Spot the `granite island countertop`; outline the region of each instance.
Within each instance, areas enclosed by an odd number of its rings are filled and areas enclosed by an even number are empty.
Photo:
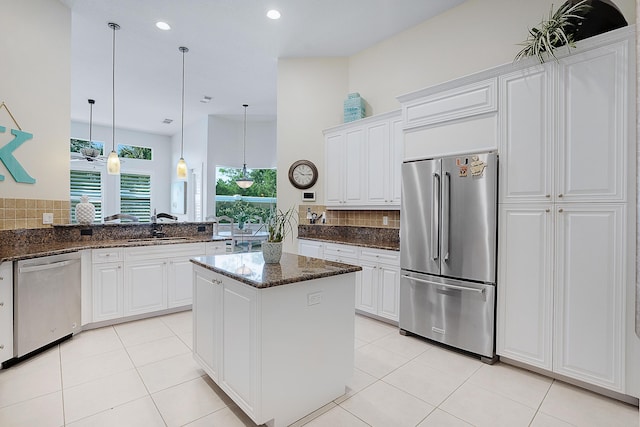
[[[334,262],[288,253],[283,253],[279,264],[265,264],[261,252],[249,252],[197,257],[190,259],[194,264],[231,278],[245,284],[258,288],[266,288],[360,271],[363,269],[358,266]]]

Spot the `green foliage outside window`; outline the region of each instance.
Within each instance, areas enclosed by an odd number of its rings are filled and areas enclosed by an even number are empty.
[[[118,145],[118,156],[122,158],[127,158],[148,160],[152,160],[152,150],[151,148],[135,146],[125,145]]]
[[[91,148],[99,150],[100,155],[104,155],[103,148],[104,144],[101,142],[91,141],[80,139],[70,138],[70,152],[81,153],[81,148]]]
[[[216,195],[221,196],[236,196],[236,201],[216,201],[216,216],[221,216],[226,215],[240,222],[252,217],[259,217],[266,221],[270,214],[271,210],[275,208],[275,199],[277,195],[276,182],[278,172],[274,169],[248,169],[247,173],[254,183],[250,188],[243,189],[238,186],[235,181],[242,177],[242,169],[218,167],[216,171],[217,178],[216,187]],[[251,198],[251,201],[242,200],[243,197]],[[265,198],[264,201],[260,200],[258,201],[254,198]]]

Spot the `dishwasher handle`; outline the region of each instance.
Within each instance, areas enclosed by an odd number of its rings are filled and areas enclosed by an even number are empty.
[[[74,263],[81,262],[77,259],[72,260],[68,260],[57,262],[46,264],[37,265],[20,267],[19,269],[19,273],[25,273],[39,271],[48,270],[56,268],[60,268]]]

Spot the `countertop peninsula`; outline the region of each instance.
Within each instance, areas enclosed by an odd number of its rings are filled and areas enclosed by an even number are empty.
[[[267,288],[309,280],[323,278],[363,270],[358,266],[345,264],[283,252],[280,264],[265,264],[261,251],[249,253],[237,253],[195,257],[191,261],[195,264],[238,281],[256,288]]]

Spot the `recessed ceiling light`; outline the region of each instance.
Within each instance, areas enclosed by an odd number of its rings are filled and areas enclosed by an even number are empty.
[[[169,118],[165,118],[162,123],[166,124],[170,124],[174,121],[173,120]]]
[[[166,31],[171,29],[171,27],[168,23],[160,21],[156,22],[156,27],[162,30],[164,30]]]
[[[205,95],[200,101],[202,103],[209,103],[212,99],[212,97],[208,96]]]
[[[267,12],[266,16],[271,19],[276,20],[280,18],[281,16],[280,12],[278,10],[272,9]]]

